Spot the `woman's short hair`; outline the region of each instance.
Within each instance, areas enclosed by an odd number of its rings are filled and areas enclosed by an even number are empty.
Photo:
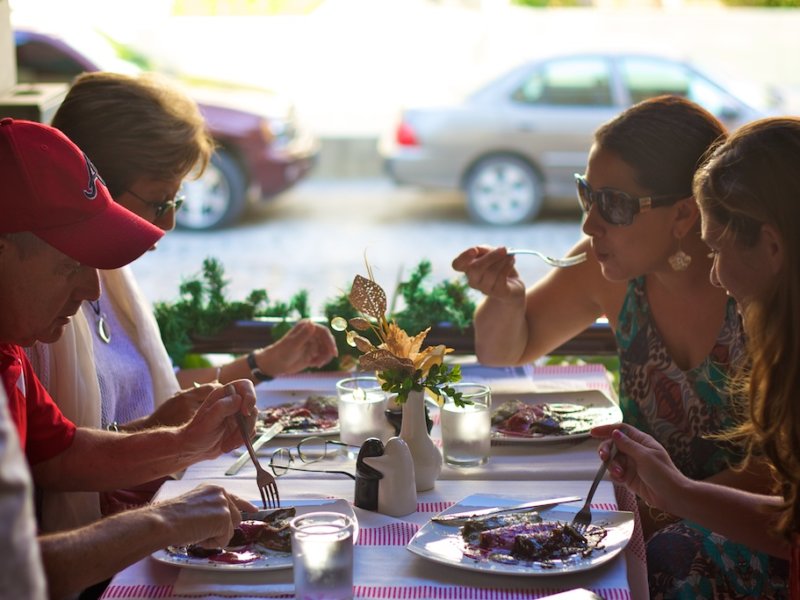
[[[196,103],[174,84],[161,76],[150,73],[134,76],[105,72],[84,73],[77,77],[53,119],[53,126],[61,130],[89,156],[108,186],[113,197],[122,193],[141,177],[166,180],[187,176],[194,169],[198,175],[205,168],[213,150],[213,143],[207,131],[205,122]]]
[[[656,195],[691,194],[693,175],[710,147],[727,133],[724,125],[709,112],[693,102],[679,96],[659,96],[636,104],[599,128],[595,133],[595,143],[598,148],[615,154],[634,169],[637,183]]]

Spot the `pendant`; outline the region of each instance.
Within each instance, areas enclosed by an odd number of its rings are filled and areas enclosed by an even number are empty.
[[[106,344],[110,343],[111,335],[110,328],[108,324],[105,320],[104,316],[100,316],[97,322],[97,332],[101,340]]]

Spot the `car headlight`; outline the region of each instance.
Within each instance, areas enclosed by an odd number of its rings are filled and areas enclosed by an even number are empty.
[[[267,143],[280,142],[286,142],[290,141],[294,134],[294,129],[292,125],[289,121],[282,119],[263,119],[260,124],[260,128],[264,139]]]

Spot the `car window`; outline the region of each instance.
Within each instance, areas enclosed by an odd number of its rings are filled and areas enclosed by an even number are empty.
[[[646,58],[631,58],[621,60],[621,70],[623,83],[629,91],[631,102],[636,103],[646,99],[664,94],[671,94],[683,96],[703,106],[713,114],[719,116],[731,108],[734,102],[730,95],[711,81],[684,65]]]
[[[612,104],[609,67],[607,62],[601,58],[555,60],[545,64],[528,77],[513,95],[514,100],[528,104],[572,106],[608,106]]]

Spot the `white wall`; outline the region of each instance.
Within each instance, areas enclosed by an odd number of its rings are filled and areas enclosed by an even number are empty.
[[[16,84],[16,63],[14,55],[10,19],[10,12],[8,0],[0,0],[0,96],[9,91]]]

